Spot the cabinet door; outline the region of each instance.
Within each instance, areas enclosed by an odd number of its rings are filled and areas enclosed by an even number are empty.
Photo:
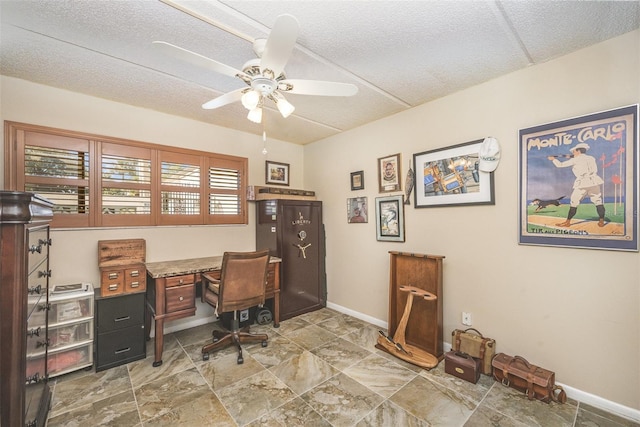
[[[286,319],[325,306],[324,237],[322,219],[322,202],[296,201],[281,202],[278,212],[278,220],[279,252],[283,260],[282,265],[281,300],[281,318]]]

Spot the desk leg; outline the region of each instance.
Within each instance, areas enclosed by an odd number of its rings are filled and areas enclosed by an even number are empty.
[[[279,328],[280,324],[280,291],[279,289],[275,291],[274,296],[274,328]]]
[[[163,318],[160,319],[156,318],[155,323],[154,361],[152,365],[154,367],[158,367],[163,364],[162,358],[164,338],[163,330],[164,322]]]

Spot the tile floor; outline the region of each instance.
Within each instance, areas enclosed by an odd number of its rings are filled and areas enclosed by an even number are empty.
[[[202,360],[200,349],[218,323],[196,327],[166,336],[162,366],[152,368],[152,340],[148,346],[148,358],[102,372],[80,371],[52,380],[54,396],[47,426],[114,426],[121,427],[192,426],[462,426],[635,426],[639,425],[574,401],[562,405],[528,401],[525,396],[484,376],[475,385],[445,374],[443,362],[428,372],[374,348],[380,328],[329,309],[323,309],[282,322],[280,328],[254,325],[251,330],[268,332],[270,339],[266,349],[258,343],[244,346],[244,364],[237,366],[235,349],[231,347],[213,354],[208,362]]]

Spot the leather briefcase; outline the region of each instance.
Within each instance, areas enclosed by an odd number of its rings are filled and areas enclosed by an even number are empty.
[[[455,329],[452,333],[452,350],[468,354],[473,357],[481,360],[481,372],[486,375],[491,375],[492,371],[492,366],[491,362],[495,352],[495,340],[493,339],[484,337],[479,331],[473,328],[469,328],[465,330]]]
[[[445,352],[445,372],[452,375],[475,384],[479,379],[481,367],[481,360],[474,358],[467,354],[454,351]]]
[[[526,359],[520,356],[509,356],[503,353],[499,353],[492,359],[493,371],[493,375],[495,379],[505,385],[526,393],[530,400],[536,399],[548,403],[551,401],[562,403],[566,403],[566,394],[562,387],[555,384],[555,374],[554,372],[529,363]]]

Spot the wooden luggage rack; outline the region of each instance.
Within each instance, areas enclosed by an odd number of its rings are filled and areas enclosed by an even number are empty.
[[[437,256],[395,252],[391,252],[390,277],[390,293],[388,335],[381,331],[377,341],[376,347],[412,364],[428,369],[435,367],[444,356],[443,349],[442,316],[443,312],[442,297],[442,264],[443,256]]]

